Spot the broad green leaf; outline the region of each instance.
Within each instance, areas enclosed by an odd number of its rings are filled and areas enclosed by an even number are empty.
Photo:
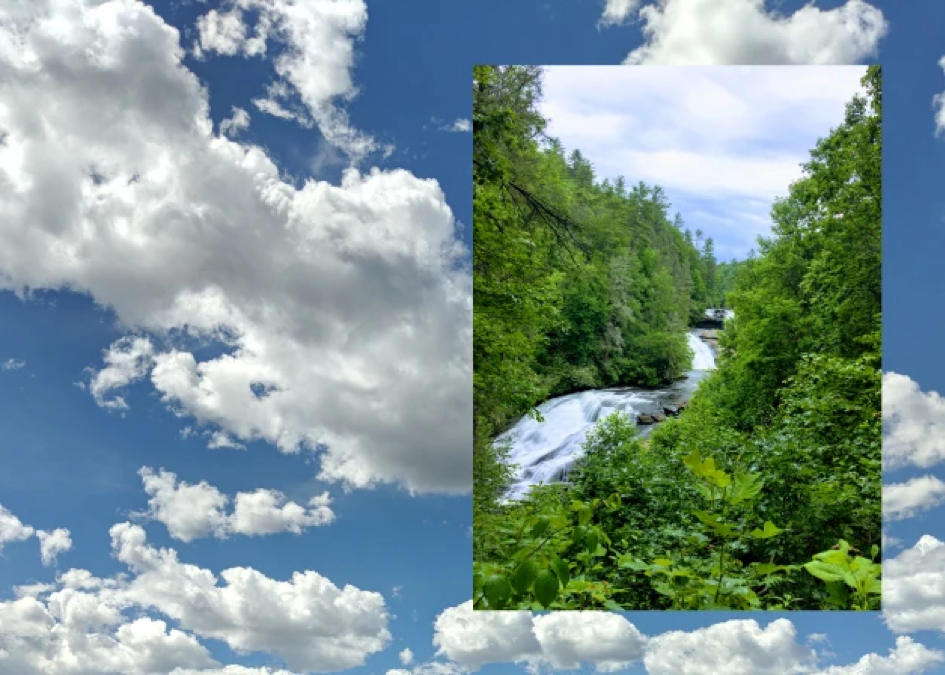
[[[698,450],[693,450],[683,461],[685,465],[689,468],[691,472],[700,477],[704,476],[703,463],[700,454]]]
[[[751,566],[760,574],[763,575],[767,575],[772,573],[783,569],[782,566],[771,563],[756,563]]]
[[[585,545],[588,552],[592,554],[597,550],[599,542],[599,537],[597,532],[595,529],[591,529],[587,534],[585,541]]]
[[[576,526],[572,531],[572,540],[575,544],[579,544],[584,541],[587,533],[587,528],[584,526]]]
[[[713,531],[720,535],[728,537],[735,536],[736,533],[732,526],[724,523],[721,523],[717,515],[704,511],[695,511],[694,514],[697,518]]]
[[[630,556],[621,557],[621,558],[618,564],[619,567],[629,569],[636,571],[645,571],[649,569],[649,564],[639,560],[633,560]]]
[[[568,563],[558,558],[555,558],[550,561],[549,566],[559,579],[561,583],[562,588],[567,587],[570,579],[570,572]]]
[[[548,528],[550,524],[550,520],[548,516],[539,516],[532,528],[531,535],[533,537],[540,537]]]
[[[546,608],[556,599],[559,589],[559,579],[554,573],[549,570],[542,570],[537,576],[534,582],[534,593],[537,600]]]
[[[527,589],[535,579],[539,571],[538,564],[533,560],[528,560],[520,565],[515,571],[511,578],[511,585],[518,594],[524,594]]]
[[[803,565],[804,569],[814,576],[824,581],[830,582],[833,581],[843,581],[844,570],[836,565],[832,565],[817,561],[812,561]]]
[[[739,472],[735,475],[730,493],[729,498],[731,504],[737,504],[754,499],[760,492],[764,484],[763,478],[759,475]]]
[[[585,505],[579,510],[578,515],[578,521],[579,525],[584,526],[590,522],[593,512],[590,506]]]
[[[511,597],[512,588],[508,580],[504,575],[493,574],[484,582],[483,591],[488,602],[492,609],[502,609]]]
[[[779,534],[785,530],[776,527],[771,521],[766,521],[763,530],[756,528],[751,532],[751,536],[763,539],[770,538]]]
[[[845,565],[848,561],[848,556],[843,552],[839,550],[832,550],[816,554],[814,558],[822,562],[829,564]]]
[[[708,500],[713,501],[716,497],[715,493],[704,483],[700,482],[695,484],[694,486],[699,493]]]

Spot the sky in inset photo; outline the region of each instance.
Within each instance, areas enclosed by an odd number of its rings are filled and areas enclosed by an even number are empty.
[[[770,210],[775,199],[786,197],[790,183],[802,177],[802,163],[809,161],[811,148],[843,121],[845,105],[861,90],[860,81],[866,69],[858,66],[808,67],[756,66],[728,67],[678,67],[619,68],[612,66],[551,66],[544,69],[542,111],[549,120],[547,134],[560,140],[566,152],[578,148],[591,163],[599,180],[624,176],[630,185],[640,181],[664,188],[672,210],[681,214],[686,227],[712,236],[718,261],[743,260],[755,246],[757,237],[770,235]]]

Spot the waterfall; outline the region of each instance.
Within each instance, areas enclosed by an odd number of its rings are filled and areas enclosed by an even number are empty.
[[[690,348],[694,351],[694,356],[692,370],[702,371],[715,369],[715,359],[712,350],[704,341],[700,339],[693,333],[689,333],[688,338]]]
[[[692,331],[688,336],[689,344],[695,354],[692,367],[686,379],[660,389],[647,389],[636,387],[584,391],[551,399],[537,407],[544,421],[539,422],[527,416],[520,419],[516,425],[496,439],[497,444],[511,443],[508,462],[518,466],[511,485],[505,496],[508,501],[521,499],[532,485],[564,480],[577,459],[583,455],[582,446],[595,423],[619,410],[635,421],[639,414],[661,414],[666,406],[672,406],[689,398],[705,372],[716,368],[712,349]],[[647,435],[653,426],[638,426],[641,435]]]

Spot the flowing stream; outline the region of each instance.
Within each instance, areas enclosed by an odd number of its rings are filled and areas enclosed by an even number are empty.
[[[688,400],[707,371],[716,368],[713,350],[694,331],[689,333],[689,344],[694,353],[692,368],[683,379],[661,389],[649,389],[634,387],[588,390],[551,399],[537,407],[544,420],[539,422],[526,416],[519,420],[516,425],[496,439],[497,443],[512,441],[509,463],[519,465],[514,481],[505,496],[506,501],[521,499],[532,485],[564,480],[575,461],[583,454],[582,446],[588,432],[595,423],[616,411],[621,411],[635,421],[640,414],[651,415],[662,414],[665,407],[672,407]],[[650,433],[655,425],[638,425],[639,434],[644,437]]]

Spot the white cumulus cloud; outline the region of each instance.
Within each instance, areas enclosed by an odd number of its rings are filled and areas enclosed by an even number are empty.
[[[102,406],[124,409],[123,387],[148,380],[173,413],[215,427],[235,444],[263,440],[286,452],[317,451],[322,479],[361,488],[391,482],[414,492],[467,493],[471,475],[471,288],[453,216],[437,183],[400,170],[346,171],[340,186],[312,180],[299,187],[283,181],[277,167],[262,149],[213,134],[206,90],[184,65],[179,33],[138,0],[85,0],[74,3],[31,3],[0,7],[0,92],[0,129],[0,290],[51,289],[83,292],[113,312],[128,334],[107,351],[104,366],[90,378],[90,389]],[[331,100],[354,93],[349,71],[354,40],[367,16],[360,0],[297,4],[275,0],[238,4],[244,11],[252,5],[288,43],[275,65],[281,83],[297,90],[309,112],[340,121]],[[194,341],[224,345],[222,355],[197,358]],[[44,109],[43,126],[34,124],[36,109]]]
[[[250,120],[250,116],[244,109],[234,106],[232,109],[232,113],[231,117],[223,119],[219,126],[220,132],[228,136],[233,137],[249,127]]]
[[[630,16],[635,11],[639,8],[640,0],[606,0],[603,14],[599,22],[599,26],[603,27],[617,25],[624,23]]]
[[[881,10],[862,0],[849,0],[834,9],[823,10],[810,3],[787,16],[766,8],[766,0],[661,0],[657,3],[644,5],[639,11],[645,43],[631,52],[626,59],[626,64],[798,64],[817,65],[857,63],[876,53],[879,43],[889,28]],[[603,19],[604,23],[618,23],[606,20],[608,16],[623,19],[630,13],[632,3],[608,0]]]
[[[912,517],[918,512],[931,509],[945,502],[945,483],[931,474],[913,478],[903,483],[885,484],[883,488],[882,504],[885,517],[890,520],[899,520]]]
[[[44,566],[54,565],[59,554],[69,551],[72,547],[72,542],[69,530],[64,528],[58,528],[50,532],[39,530],[35,533],[40,541],[41,559]]]
[[[144,529],[123,522],[110,529],[115,556],[135,573],[135,577],[115,593],[117,598],[139,606],[153,608],[178,622],[182,628],[204,637],[220,640],[238,652],[262,651],[282,659],[291,670],[339,670],[361,665],[368,655],[384,649],[391,639],[387,626],[388,614],[383,597],[378,593],[361,590],[349,585],[340,588],[314,571],[295,572],[289,582],[272,579],[251,568],[236,567],[223,570],[220,574],[223,584],[208,570],[180,562],[174,550],[155,548],[147,544]]]
[[[936,392],[923,392],[917,383],[907,376],[892,372],[888,372],[883,375],[882,392],[883,452],[885,468],[893,469],[909,465],[926,468],[945,461],[945,400]]]
[[[228,512],[230,498],[203,480],[195,485],[178,480],[176,474],[162,469],[156,473],[148,467],[143,467],[140,471],[145,490],[149,495],[149,510],[141,515],[163,523],[172,537],[185,542],[209,536],[225,538],[233,534],[256,536],[286,532],[300,534],[307,528],[332,523],[335,516],[330,507],[330,495],[326,493],[312,497],[306,507],[288,500],[277,490],[259,489],[252,492],[238,492],[233,500],[233,510]]]
[[[0,553],[2,553],[4,545],[9,542],[22,541],[31,537],[34,533],[34,529],[30,526],[24,524],[11,512],[0,503]]]
[[[885,622],[891,630],[897,633],[906,633],[922,630],[945,632],[945,543],[930,535],[923,535],[912,548],[905,549],[897,557],[883,560],[883,588],[882,611]]]

